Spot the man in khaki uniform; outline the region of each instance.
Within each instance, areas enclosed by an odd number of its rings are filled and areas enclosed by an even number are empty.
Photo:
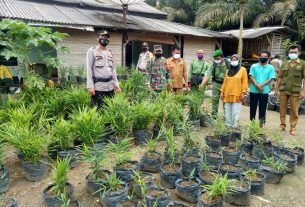
[[[105,30],[98,32],[98,38],[97,36],[98,45],[94,47],[89,48],[87,54],[87,89],[92,98],[91,99],[91,105],[95,105],[100,109],[104,103],[104,99],[107,97],[112,97],[115,89],[118,93],[121,91],[117,77],[114,65],[113,56],[111,52],[107,47],[109,40],[110,36],[108,32]]]
[[[146,69],[148,61],[153,58],[153,54],[149,51],[148,43],[147,42],[143,42],[142,47],[142,52],[139,56],[138,62],[136,68],[138,70],[144,73],[144,74],[146,73]]]
[[[188,91],[188,84],[187,69],[186,64],[183,58],[181,58],[181,50],[179,47],[175,46],[172,51],[172,57],[167,60],[167,64],[170,69],[171,76],[172,82],[173,92],[176,93],[182,93],[183,89],[183,85],[185,82],[185,86]]]
[[[278,81],[275,93],[276,97],[280,93],[280,119],[281,123],[280,128],[283,132],[286,127],[286,111],[289,100],[290,102],[291,111],[290,120],[290,134],[294,136],[297,135],[296,131],[296,127],[298,120],[299,101],[304,99],[305,95],[305,85],[304,87],[305,79],[305,61],[299,59],[299,57],[301,50],[300,46],[290,46],[289,51],[289,60],[284,63],[281,68],[278,75]],[[303,84],[303,89],[301,88]]]

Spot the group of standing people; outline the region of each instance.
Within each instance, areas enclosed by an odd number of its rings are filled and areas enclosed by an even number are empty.
[[[256,116],[257,108],[259,108],[259,118],[261,127],[264,127],[266,120],[266,112],[271,82],[277,80],[275,95],[280,95],[280,118],[281,122],[280,129],[285,131],[286,125],[285,120],[288,101],[290,101],[291,110],[290,123],[290,133],[296,136],[296,127],[298,120],[299,101],[305,97],[305,87],[301,87],[305,82],[305,61],[298,59],[301,51],[300,46],[291,46],[289,49],[289,60],[282,64],[276,61],[272,63],[279,66],[275,69],[273,65],[269,64],[271,53],[267,50],[261,51],[258,63],[252,65],[248,74],[247,70],[241,66],[241,57],[235,54],[228,58],[224,58],[222,50],[216,50],[213,55],[214,61],[210,63],[204,59],[204,50],[198,50],[196,59],[192,61],[188,71],[185,60],[181,56],[181,49],[175,46],[172,51],[172,57],[166,59],[163,55],[162,45],[154,45],[153,52],[149,51],[148,43],[144,42],[142,45],[142,49],[136,69],[142,72],[145,77],[145,83],[149,89],[159,93],[163,90],[169,89],[175,93],[181,93],[184,89],[189,90],[195,90],[200,89],[208,85],[212,85],[212,117],[216,118],[218,114],[219,103],[221,99],[224,104],[226,124],[229,128],[238,128],[238,122],[240,118],[241,109],[241,105],[247,92],[250,92],[250,119],[254,120]],[[110,36],[107,31],[100,31],[97,38],[98,46],[90,48],[87,55],[87,87],[88,91],[92,97],[92,104],[102,106],[105,97],[113,96],[114,91],[121,91],[113,63],[113,55],[107,48]],[[248,82],[250,79],[250,88]]]

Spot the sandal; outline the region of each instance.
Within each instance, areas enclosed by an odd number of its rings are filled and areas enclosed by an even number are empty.
[[[297,134],[296,129],[292,128],[290,131],[290,133],[292,136],[296,136]]]

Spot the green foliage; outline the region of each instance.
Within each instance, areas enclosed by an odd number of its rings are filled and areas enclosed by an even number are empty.
[[[66,150],[72,148],[74,145],[75,136],[72,135],[71,124],[70,122],[63,119],[63,118],[59,118],[52,126],[51,125],[50,132],[53,138],[53,142],[60,147],[61,150]]]
[[[0,167],[2,167],[4,163],[5,156],[4,151],[4,144],[2,139],[0,139]]]
[[[179,126],[178,128],[180,133],[184,140],[183,145],[183,149],[187,150],[186,151],[186,152],[194,148],[198,147],[199,144],[198,143],[195,136],[194,129],[188,121],[186,115],[183,121]]]
[[[18,20],[8,19],[3,19],[0,23],[0,45],[5,47],[0,53],[3,56],[8,59],[15,56],[18,60],[26,70],[23,70],[26,72],[30,63],[30,56],[33,51],[32,50],[41,46],[46,45],[59,52],[63,52],[67,51],[67,47],[59,46],[56,43],[61,40],[68,35],[63,33],[57,32],[53,32],[51,28],[43,27],[36,27],[30,26],[22,21]],[[38,56],[39,54],[42,52],[38,52]]]
[[[278,172],[283,173],[287,171],[285,170],[289,169],[287,167],[287,163],[283,162],[284,161],[278,160],[276,161],[274,157],[270,157],[268,158],[264,158],[266,159],[262,160],[262,164],[271,168],[272,168]]]
[[[66,190],[67,182],[68,178],[67,177],[69,167],[70,159],[71,158],[60,159],[58,158],[55,164],[56,165],[53,165],[52,175],[52,179],[53,185],[50,191],[55,193],[56,195],[60,195],[64,193],[66,193],[67,189]]]
[[[120,166],[125,164],[131,161],[138,150],[136,148],[131,151],[129,151],[129,149],[132,145],[132,140],[128,138],[125,138],[120,141],[121,142],[116,143],[110,142],[109,143],[107,147],[108,151],[112,153],[115,159],[115,166]]]
[[[158,139],[152,139],[148,140],[148,141],[146,145],[147,145],[147,150],[148,152],[152,152],[156,151],[157,146],[158,142]]]
[[[198,120],[200,117],[200,110],[204,100],[204,91],[200,91],[198,92],[192,92],[187,95],[186,94],[187,101],[190,107],[189,115],[191,120]]]
[[[152,180],[154,179],[150,176],[144,175],[139,171],[133,171],[133,175],[132,178],[135,183],[140,186],[141,190],[141,193],[142,197],[145,197],[147,188],[147,183],[151,180]]]
[[[229,131],[229,130],[225,123],[224,118],[223,116],[219,114],[216,119],[213,120],[212,123],[213,121],[214,130],[216,135],[224,135],[228,133]]]
[[[256,178],[257,174],[257,169],[251,169],[247,171],[246,170],[245,177],[245,178],[251,182]]]
[[[106,105],[103,114],[105,116],[106,122],[111,124],[111,127],[115,136],[120,137],[124,137],[128,135],[131,129],[132,125],[132,108],[127,98],[122,94],[117,94],[112,98],[106,99]]]
[[[119,190],[121,188],[119,187],[124,185],[124,182],[120,180],[117,176],[115,172],[109,175],[106,175],[106,181],[102,183],[102,184],[99,190],[101,193],[102,198],[109,192],[115,192]]]
[[[132,125],[133,130],[146,130],[155,118],[154,105],[148,101],[143,101],[139,103],[135,103],[132,107],[132,115],[133,113],[132,122],[133,127]]]
[[[258,120],[251,120],[253,121],[249,121],[246,127],[246,134],[248,137],[249,138],[255,140],[259,143],[262,143],[263,142],[263,138],[262,137],[263,131],[261,127],[260,126],[260,121]]]
[[[103,118],[96,108],[83,107],[76,110],[75,109],[71,115],[70,115],[72,126],[72,131],[74,135],[81,139],[82,142],[86,144],[93,144],[102,139],[104,135],[106,135],[107,131],[104,125],[105,122],[104,122]]]
[[[220,196],[224,196],[226,193],[230,193],[234,192],[231,180],[228,180],[227,175],[221,177],[218,175],[217,175],[214,180],[212,184],[210,185],[204,185],[203,188],[207,189],[208,193],[208,197],[210,200],[214,200],[218,197]]]
[[[162,130],[164,133],[166,140],[166,151],[169,156],[169,160],[168,161],[173,164],[176,163],[177,159],[176,161],[177,146],[174,141],[174,139],[173,128],[169,128],[167,131],[163,126]]]
[[[25,78],[24,84],[25,84],[27,88],[31,90],[31,89],[35,89],[39,91],[43,90],[46,86],[46,84],[42,77],[39,75],[33,72],[29,72]]]
[[[62,193],[60,197],[61,197],[61,207],[69,207],[70,206],[70,202],[71,202],[69,198],[67,193]]]
[[[95,146],[92,148],[86,147],[88,146],[84,144],[82,148],[79,150],[83,161],[84,161],[90,164],[91,173],[90,178],[91,179],[95,181],[98,181],[99,177],[99,174],[102,168],[106,163],[108,161],[107,158],[106,153],[104,150],[100,150],[95,147]]]
[[[117,66],[116,67],[116,73],[119,75],[128,75],[130,72],[128,68],[129,67]]]
[[[67,88],[63,91],[62,92],[63,97],[64,95],[65,105],[65,109],[67,112],[71,112],[72,110],[81,108],[87,106],[89,106],[90,101],[90,97],[85,87],[86,86],[72,86]]]
[[[209,165],[208,162],[207,162],[204,160],[202,160],[202,162],[200,164],[201,169],[204,171],[209,171],[213,170],[213,166]]]

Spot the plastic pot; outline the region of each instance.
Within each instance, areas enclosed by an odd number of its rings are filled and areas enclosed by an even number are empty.
[[[241,175],[241,171],[240,166],[234,164],[226,163],[222,163],[220,166],[219,170],[222,175],[226,175],[227,173],[228,179],[239,179]]]
[[[251,186],[249,183],[239,180],[234,180],[234,186],[233,188],[235,192],[233,193],[229,193],[225,195],[225,202],[233,205],[242,206],[248,206],[250,205],[251,197]]]
[[[128,190],[127,183],[125,183],[120,190],[114,191],[115,192],[109,191],[108,191],[105,193],[101,193],[101,202],[102,206],[107,207],[116,207],[117,204],[128,197]]]
[[[176,180],[175,184],[176,188],[176,195],[182,199],[188,202],[192,203],[196,203],[198,200],[198,195],[201,183],[201,181],[197,178],[193,179],[183,178],[185,179],[180,179]]]
[[[71,150],[60,151],[59,150],[58,155],[60,159],[64,159],[68,157],[70,157],[69,167],[72,168],[76,167],[78,164],[78,156],[77,158],[78,154],[77,151],[73,149],[69,149]]]
[[[226,147],[224,148],[223,148],[222,152],[223,158],[223,162],[234,164],[237,164],[239,160],[240,155],[240,151],[236,150],[236,148],[232,147]]]
[[[265,146],[254,144],[253,147],[253,156],[259,159],[260,160],[266,159],[265,158],[265,157],[269,157],[273,155],[273,147],[271,146],[272,147]]]
[[[223,207],[224,205],[224,200],[223,196],[220,196],[213,200],[210,200],[208,197],[208,193],[204,191],[205,192],[201,192],[198,197],[198,202],[197,206],[200,207]]]
[[[229,146],[230,142],[231,134],[229,133],[227,134],[219,135],[218,137],[220,138],[221,142],[221,146]]]
[[[0,181],[0,193],[4,193],[8,190],[9,182],[9,171],[6,165],[2,165],[0,169],[1,174]]]
[[[241,152],[243,153],[250,154],[251,156],[253,148],[253,143],[248,141],[242,144],[241,145]]]
[[[161,128],[156,125],[154,125],[153,128],[153,138],[157,138],[159,134],[160,130],[160,129]],[[165,136],[163,133],[161,136],[160,134],[159,140],[165,140]]]
[[[133,133],[134,138],[135,142],[136,145],[140,145],[145,144],[147,143],[150,138],[151,140],[151,133],[147,130],[135,130]]]
[[[125,199],[121,200],[118,204],[117,202],[116,207],[141,207],[141,202],[134,199],[130,200],[128,199]]]
[[[164,155],[164,160],[169,160],[170,158],[170,157],[167,151],[167,148],[165,148]],[[180,160],[180,154],[177,150],[175,153],[175,160]]]
[[[161,159],[162,155],[158,152],[154,151],[152,152],[147,152],[141,157],[139,165],[140,169],[140,170],[148,172],[156,173],[160,171],[161,161]]]
[[[138,171],[139,167],[139,165],[137,161],[131,161],[123,165],[128,165],[126,166],[117,166],[113,168],[117,175],[122,181],[127,182],[131,181],[132,179],[133,174],[134,176],[134,171]]]
[[[302,165],[304,162],[304,148],[296,147],[292,149],[290,149],[288,150],[297,156],[297,165]]]
[[[230,141],[233,142],[240,141],[241,140],[241,136],[242,136],[241,132],[240,132],[235,131],[231,133]]]
[[[30,162],[25,160],[22,157],[21,161],[21,164],[23,169],[25,173],[26,178],[30,181],[38,181],[44,178],[46,174],[47,174],[49,169],[48,160],[47,158],[43,158],[42,160],[35,163]]]
[[[214,136],[206,136],[205,141],[206,141],[206,145],[210,147],[212,150],[213,151],[220,151],[221,143],[220,139],[218,137]]]
[[[87,186],[91,194],[95,195],[96,196],[100,195],[99,194],[98,190],[99,190],[102,184],[106,181],[104,177],[106,176],[104,175],[110,175],[111,173],[110,171],[106,170],[101,170],[99,174],[100,176],[99,180],[97,181],[93,181],[95,180],[90,179],[91,173],[87,176],[86,177]]]
[[[216,177],[217,176],[221,176],[221,175],[218,171],[214,170],[210,170],[212,171],[203,171],[199,174],[199,178],[201,181],[203,185],[209,185],[213,183]]]
[[[290,173],[294,172],[297,164],[297,156],[294,154],[290,152],[285,150],[286,151],[278,151],[274,152],[274,154],[275,160],[279,160],[285,163],[287,168],[286,173]]]
[[[254,195],[260,196],[264,195],[264,191],[265,183],[266,176],[265,175],[261,173],[257,173],[257,177],[251,181],[249,181],[249,182],[251,186],[251,194]]]
[[[134,193],[138,198],[142,199],[143,197],[141,190],[141,186],[140,185],[136,183],[132,180],[129,184],[129,190],[130,194]],[[150,186],[154,185],[155,180],[155,176],[154,178],[153,174],[147,173],[143,172],[145,173],[141,173],[143,179],[144,177],[145,179],[145,184],[146,188],[150,187]]]
[[[182,167],[180,163],[171,164],[169,163],[165,163],[161,165],[160,174],[160,180],[162,185],[167,188],[175,188],[175,184],[176,180],[180,178],[182,174]]]
[[[185,155],[182,159],[182,174],[186,176],[189,176],[194,169],[195,169],[194,175],[198,175],[200,171],[201,156],[191,155]]]
[[[49,193],[50,189],[55,185],[52,184],[50,185],[48,185],[43,191],[42,197],[44,202],[47,207],[56,207],[61,205],[61,195],[53,195],[53,192],[52,195],[49,195],[50,191]],[[69,199],[72,199],[74,191],[74,187],[71,183],[67,182],[66,184],[67,188],[67,195]]]
[[[147,207],[152,207],[156,206],[161,207],[166,207],[170,202],[170,192],[166,189],[162,189],[155,186],[150,186],[147,190],[145,197],[145,202]]]
[[[192,206],[179,201],[174,201],[170,202],[167,206],[168,207],[192,207]]]
[[[241,167],[245,170],[255,169],[259,169],[260,165],[260,160],[252,156],[245,154],[241,154],[240,157],[239,163]]]
[[[4,198],[2,202],[3,202],[3,206],[6,207],[18,207],[17,201],[15,197],[7,197],[5,198]]]
[[[266,178],[265,182],[267,183],[276,184],[280,183],[281,179],[284,177],[285,173],[283,172],[279,172],[274,169],[267,166],[265,166],[261,165],[260,168],[261,173],[263,173],[266,177]]]
[[[212,119],[211,116],[207,115],[200,115],[200,126],[203,127],[211,127],[212,123]]]
[[[205,155],[205,161],[210,165],[214,166],[215,168],[219,168],[219,167],[223,160],[223,158],[222,154],[215,152],[207,152]]]

